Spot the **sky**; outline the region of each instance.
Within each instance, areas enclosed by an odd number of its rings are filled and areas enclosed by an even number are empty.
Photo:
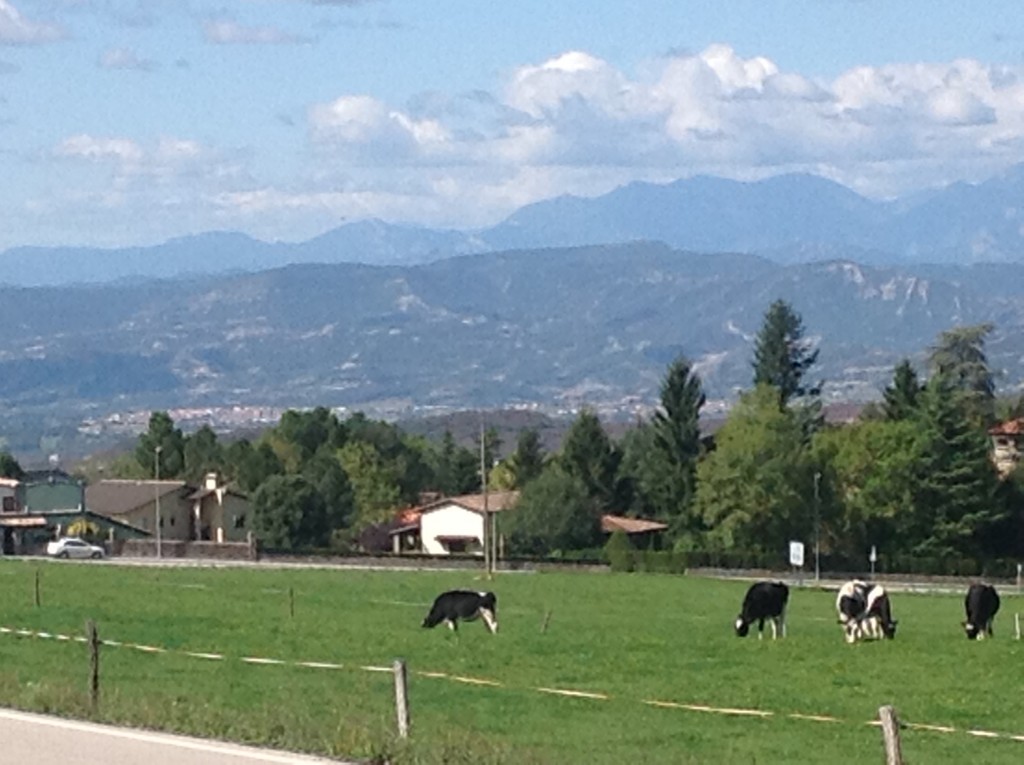
[[[1019,0],[968,3],[939,0],[512,0],[0,0],[0,251],[19,245],[128,246],[216,230],[241,231],[267,241],[300,241],[349,222],[374,218],[396,223],[463,229],[491,226],[526,204],[565,194],[596,196],[633,181],[665,182],[700,174],[750,180],[792,171],[826,176],[872,198],[892,198],[959,181],[979,182],[1024,161],[1024,19]]]

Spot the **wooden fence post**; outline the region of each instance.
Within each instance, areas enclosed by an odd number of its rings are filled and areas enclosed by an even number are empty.
[[[541,626],[540,632],[542,634],[546,633],[552,614],[552,610],[548,609],[545,613]]]
[[[40,589],[40,573],[38,568],[36,568],[34,576],[34,603],[36,608],[39,608],[41,604]]]
[[[1015,636],[1017,640],[1021,640],[1022,632],[1021,634],[1020,612],[1015,613]]]
[[[890,705],[885,705],[879,708],[879,715],[883,736],[886,765],[903,765],[898,719],[894,708]]]
[[[398,732],[400,738],[407,738],[409,734],[410,721],[407,688],[407,669],[406,662],[402,659],[395,659],[393,666],[395,689],[395,697]]]
[[[295,614],[295,610],[294,591],[293,587],[289,587],[289,608],[290,618],[294,619]]]
[[[86,624],[87,643],[89,650],[90,673],[89,678],[90,704],[94,713],[98,707],[99,693],[99,649],[100,643],[96,626],[94,621],[90,619]]]

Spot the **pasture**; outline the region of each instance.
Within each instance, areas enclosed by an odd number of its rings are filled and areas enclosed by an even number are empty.
[[[969,642],[961,630],[962,595],[892,595],[899,631],[895,641],[846,645],[834,617],[834,592],[792,589],[786,640],[735,638],[732,627],[747,584],[652,574],[501,574],[485,583],[469,573],[231,568],[152,568],[4,560],[0,565],[0,626],[54,634],[83,635],[86,619],[96,620],[101,639],[168,649],[158,653],[127,646],[103,646],[101,658],[101,701],[95,714],[88,706],[86,648],[78,642],[0,633],[0,705],[256,743],[341,757],[389,756],[394,762],[573,763],[830,763],[882,762],[881,732],[870,724],[881,704],[892,703],[905,723],[952,727],[953,733],[911,727],[903,731],[903,751],[908,763],[967,761],[1018,763],[1024,756],[1024,741],[969,735],[969,729],[1024,736],[1021,678],[1024,643],[1013,640],[1013,615],[1024,603],[1006,587],[993,641]],[[455,586],[497,592],[500,632],[492,637],[481,623],[462,624],[458,635],[419,627],[435,594]],[[397,656],[408,660],[413,737],[406,743],[394,740],[393,676],[362,667],[389,667]],[[724,714],[672,705],[758,710],[770,716]],[[561,696],[539,688],[585,692],[602,698]],[[41,606],[34,605],[35,571],[40,571]],[[274,659],[284,664],[250,663],[243,658]],[[343,666],[303,667],[299,661]]]

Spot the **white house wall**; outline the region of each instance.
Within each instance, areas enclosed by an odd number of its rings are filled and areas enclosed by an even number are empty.
[[[448,551],[444,544],[438,541],[436,537],[473,537],[480,540],[469,548],[474,550],[481,546],[483,535],[483,515],[455,505],[447,505],[422,514],[420,521],[422,545],[425,553],[433,555],[449,555]]]

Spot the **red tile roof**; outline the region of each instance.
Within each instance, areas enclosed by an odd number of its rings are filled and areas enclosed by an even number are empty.
[[[1019,435],[1024,434],[1024,418],[1016,418],[1018,419],[1009,420],[998,424],[989,429],[988,433],[991,435]]]
[[[601,520],[601,528],[604,533],[612,533],[619,530],[629,534],[662,531],[668,530],[667,524],[650,520],[610,515],[602,515]]]

